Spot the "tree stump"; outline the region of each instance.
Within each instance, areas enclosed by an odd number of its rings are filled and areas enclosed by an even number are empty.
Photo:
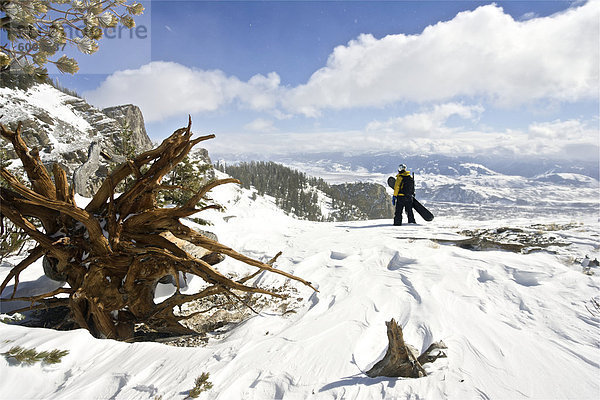
[[[403,335],[402,329],[394,319],[386,323],[388,340],[389,344],[385,356],[373,366],[370,370],[366,372],[366,375],[372,378],[379,377],[398,377],[419,378],[427,375],[422,365],[429,362],[432,362],[441,357],[448,357],[441,350],[447,348],[442,341],[434,343],[421,355],[417,356],[418,352],[414,347],[405,343]],[[430,354],[435,350],[440,350],[437,355],[433,356]]]

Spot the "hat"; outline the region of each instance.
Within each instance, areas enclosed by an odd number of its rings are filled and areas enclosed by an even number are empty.
[[[400,164],[398,167],[398,171],[401,172],[405,171],[407,167],[406,166],[405,164]]]

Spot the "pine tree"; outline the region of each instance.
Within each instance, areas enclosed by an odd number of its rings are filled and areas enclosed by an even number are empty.
[[[47,80],[47,70],[45,65],[49,63],[54,64],[60,72],[75,74],[79,68],[76,60],[65,55],[55,56],[68,44],[75,47],[84,54],[92,54],[98,50],[98,42],[102,37],[106,28],[113,28],[120,23],[127,28],[133,28],[135,24],[132,16],[141,14],[145,9],[140,3],[126,4],[126,0],[87,1],[75,0],[0,0],[0,11],[5,14],[0,19],[0,35],[8,40],[0,42],[0,72],[23,72],[27,77],[12,77],[7,74],[2,74],[3,81],[12,81],[17,84],[23,84],[22,79],[41,82]]]

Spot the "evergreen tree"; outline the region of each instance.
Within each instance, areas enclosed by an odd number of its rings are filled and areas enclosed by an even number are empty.
[[[57,58],[56,53],[64,49],[67,44],[75,46],[83,54],[92,54],[98,50],[98,40],[102,38],[105,28],[114,28],[119,23],[128,28],[133,28],[135,24],[132,16],[141,14],[145,8],[139,3],[127,4],[125,0],[0,0],[0,11],[5,15],[0,18],[0,35],[8,40],[0,41],[0,68],[3,84],[10,83],[20,85],[26,84],[27,79],[42,82],[47,80],[46,64],[52,63],[63,73],[76,73],[79,68],[76,60],[65,55]],[[14,77],[12,72],[23,72],[26,76]]]
[[[361,183],[331,186],[321,178],[309,177],[303,173],[273,162],[252,161],[231,165],[216,163],[216,168],[241,181],[244,188],[254,187],[259,195],[267,194],[275,198],[276,205],[288,213],[292,213],[299,218],[315,221],[322,221],[326,219],[322,212],[319,202],[317,192],[319,191],[331,199],[332,214],[327,219],[333,221],[350,220],[391,217],[393,212],[383,186],[369,183]]]
[[[161,193],[158,201],[162,204],[168,204],[183,205],[202,187],[208,183],[211,179],[209,172],[213,168],[212,165],[203,163],[198,160],[191,160],[187,155],[165,178],[165,180],[171,188],[176,190],[167,190]]]

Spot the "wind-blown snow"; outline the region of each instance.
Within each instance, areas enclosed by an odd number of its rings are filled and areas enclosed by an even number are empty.
[[[36,85],[26,91],[22,90],[6,88],[7,87],[0,88],[0,97],[7,96],[11,96],[16,100],[20,100],[23,108],[15,107],[7,107],[3,108],[3,117],[9,121],[18,121],[23,119],[23,110],[28,105],[34,106],[42,109],[51,115],[56,117],[84,132],[91,129],[91,125],[73,111],[74,110],[65,103],[76,98],[61,92],[50,85]]]
[[[206,371],[215,387],[199,398],[224,399],[476,399],[597,399],[600,395],[599,317],[586,308],[592,298],[598,298],[600,286],[599,270],[592,276],[585,275],[575,258],[597,257],[600,232],[597,217],[581,218],[469,221],[448,217],[436,218],[433,222],[399,227],[391,226],[391,220],[327,223],[306,222],[288,217],[266,198],[251,199],[251,192],[229,185],[214,189],[212,197],[227,207],[225,214],[210,210],[201,214],[215,224],[210,229],[218,235],[221,242],[251,256],[266,260],[283,250],[275,266],[313,282],[319,293],[294,283],[295,312],[265,311],[239,324],[230,325],[212,333],[206,347],[178,348],[155,343],[127,343],[95,339],[83,330],[64,332],[0,324],[0,353],[16,345],[44,350],[59,348],[70,352],[58,366],[17,366],[0,357],[0,391],[2,398],[119,399],[183,399],[194,385],[194,379]],[[550,252],[520,254],[502,251],[474,251],[437,243],[432,240],[460,238],[457,232],[465,229],[530,226],[535,223],[583,223],[554,232],[573,245]],[[394,318],[403,326],[406,341],[423,351],[433,341],[443,340],[448,347],[447,357],[425,365],[428,376],[421,379],[369,378],[363,373],[384,355],[387,344],[385,321]],[[23,289],[43,286],[48,282],[41,274],[41,265],[35,265],[21,277]],[[272,273],[259,276],[260,285],[284,284],[285,279]],[[228,258],[217,269],[224,271],[246,270],[247,266]],[[0,270],[2,279],[9,271],[6,262]],[[200,282],[191,280],[188,290],[193,290]],[[10,284],[3,296],[10,296]]]

